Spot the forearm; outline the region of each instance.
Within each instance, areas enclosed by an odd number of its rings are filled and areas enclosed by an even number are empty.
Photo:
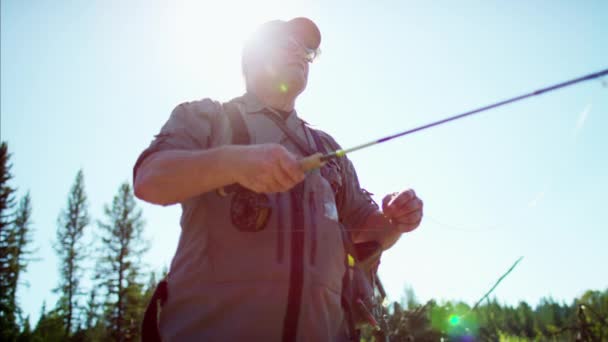
[[[160,151],[152,154],[145,159],[137,171],[134,183],[135,196],[150,203],[165,205],[178,203],[195,196],[235,182],[232,170],[235,159],[238,155],[239,151],[237,146],[224,146],[213,149],[193,151],[179,150]]]
[[[354,230],[352,234],[353,242],[358,243],[368,241],[376,241],[380,243],[385,251],[396,243],[401,235],[401,233],[381,211],[376,211],[368,216],[362,226]]]

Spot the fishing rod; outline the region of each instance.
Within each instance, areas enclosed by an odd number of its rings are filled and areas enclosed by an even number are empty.
[[[319,153],[303,158],[299,161],[301,169],[306,171],[322,167],[327,161],[343,157],[349,153],[379,144],[410,134],[453,121],[485,111],[502,106],[528,98],[569,86],[582,82],[598,78],[603,76],[608,75],[608,69],[607,69],[567,81],[540,89],[523,95],[518,96],[492,104],[446,118],[427,124],[369,142],[346,149],[341,149],[325,154]]]

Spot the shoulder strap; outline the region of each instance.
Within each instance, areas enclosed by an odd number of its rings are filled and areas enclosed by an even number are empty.
[[[232,133],[232,144],[237,145],[247,145],[251,143],[251,138],[248,130],[244,120],[241,113],[236,105],[228,103],[224,105],[225,109],[225,113],[229,121]]]
[[[263,114],[277,125],[296,146],[305,156],[312,155],[315,153],[302,138],[301,138],[286,126],[285,122],[276,115],[268,111],[264,111]]]
[[[251,136],[238,106],[231,103],[227,103],[223,105],[222,110],[228,119],[231,131],[231,144],[236,145],[247,145],[251,144]],[[217,189],[217,194],[224,197],[234,192],[241,186],[236,183]]]
[[[141,329],[141,342],[160,342],[161,340],[159,329],[158,315],[159,307],[163,306],[168,297],[167,279],[166,277],[158,283],[154,292],[146,308],[142,322]]]
[[[326,147],[323,143],[321,138],[318,132],[315,130],[307,126],[306,126],[312,136],[315,143],[315,144],[321,153],[326,154],[328,153],[328,151]]]

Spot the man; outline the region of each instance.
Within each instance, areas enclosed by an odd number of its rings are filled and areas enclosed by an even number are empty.
[[[214,340],[327,341],[342,339],[346,334],[340,296],[346,267],[343,231],[345,226],[354,242],[378,241],[385,250],[395,243],[401,234],[415,229],[422,219],[422,202],[411,189],[384,197],[381,213],[367,191],[360,188],[353,165],[345,158],[331,162],[319,169],[304,171],[299,161],[313,152],[334,150],[340,147],[327,133],[309,128],[294,110],[297,96],[306,88],[310,63],[320,45],[321,35],[316,25],[305,17],[286,21],[272,21],[263,25],[244,46],[242,63],[247,93],[223,105],[208,99],[178,105],[150,146],[139,158],[134,168],[134,189],[137,197],[148,202],[163,205],[182,204],[180,241],[168,276],[168,295],[160,315],[160,333],[164,341]]]

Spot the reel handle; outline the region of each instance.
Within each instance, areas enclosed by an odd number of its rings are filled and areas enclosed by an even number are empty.
[[[316,153],[314,154],[303,158],[298,161],[300,166],[301,170],[305,172],[320,168],[325,164],[325,161],[322,161],[321,158],[324,155],[321,153]]]

